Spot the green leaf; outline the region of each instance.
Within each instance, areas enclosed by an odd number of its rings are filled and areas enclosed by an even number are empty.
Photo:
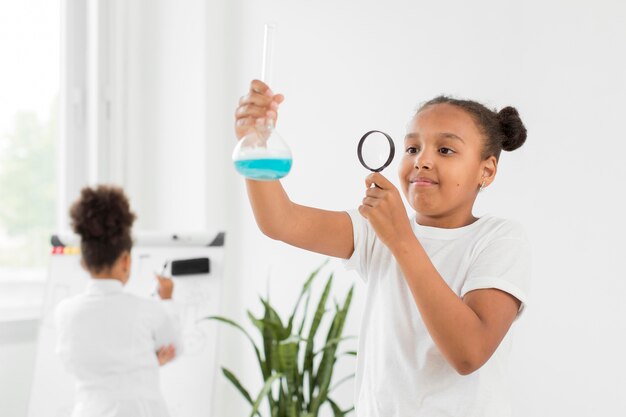
[[[302,334],[305,324],[308,314],[308,309],[311,296],[311,292],[309,290],[305,303],[304,312],[300,326],[298,331],[298,335],[302,335]]]
[[[356,336],[345,336],[343,337],[337,338],[333,338],[326,343],[325,346],[318,351],[314,353],[314,357],[321,353],[330,348],[335,347],[342,341],[356,338]]]
[[[250,405],[253,405],[253,401],[249,393],[242,385],[233,373],[224,367],[221,367],[222,371],[225,376],[236,388],[244,397],[248,401]],[[256,414],[260,417],[259,413]]]
[[[326,401],[329,386],[332,375],[333,368],[336,361],[336,354],[337,344],[325,349],[315,378],[315,384],[318,385],[318,394],[311,402],[311,410],[314,414],[317,413],[322,403]],[[346,297],[343,308],[337,311],[327,337],[327,341],[341,337],[347,314],[351,303],[354,288],[352,285]]]
[[[298,344],[296,343],[280,343],[278,346],[278,358],[280,365],[280,371],[285,375],[287,383],[287,393],[291,399],[297,395],[297,355],[296,357]]]
[[[328,401],[332,408],[334,417],[344,417],[344,414],[338,405],[333,401],[329,399]]]
[[[238,324],[232,320],[219,316],[210,316],[203,319],[209,320],[213,320],[222,322],[230,325],[234,327],[244,333],[244,334],[252,344],[260,366],[263,373],[264,379],[266,379],[265,370],[265,363],[262,358],[259,350],[254,341],[247,331],[242,327]]]
[[[308,276],[285,327],[281,318],[269,301],[269,293],[267,299],[260,298],[264,308],[263,316],[259,319],[247,310],[247,317],[263,337],[262,353],[250,335],[240,326],[231,320],[215,316],[208,319],[221,321],[235,327],[244,333],[254,346],[264,378],[264,384],[255,401],[231,372],[223,368],[224,374],[252,407],[251,416],[261,417],[259,409],[267,397],[270,417],[318,417],[320,406],[328,402],[335,416],[345,416],[350,410],[343,411],[328,398],[328,393],[355,375],[346,376],[329,389],[334,365],[339,357],[357,354],[353,351],[345,351],[337,355],[340,343],[351,337],[342,337],[343,328],[351,301],[353,288],[348,293],[342,306],[335,301],[334,314],[326,332],[326,339],[321,349],[315,349],[315,338],[321,329],[327,310],[334,274],[329,275],[311,318],[308,319],[312,295],[312,284],[324,264]],[[305,299],[304,311],[296,333],[292,331],[297,317],[299,318],[301,303]],[[306,339],[303,335],[305,325],[309,326]]]
[[[287,409],[287,400],[284,388],[282,385],[282,381],[281,381],[279,389],[279,395],[277,408],[275,405],[274,410],[278,410],[278,416],[283,417],[286,415]]]
[[[258,319],[252,315],[252,314],[248,309],[247,311],[247,315],[250,320],[253,324],[260,332],[262,335],[265,329],[263,320]]]
[[[264,305],[266,314],[263,321],[265,325],[270,327],[274,333],[274,337],[280,341],[285,339],[290,336],[290,329],[285,328],[278,314],[268,301],[261,298],[261,300]]]
[[[311,326],[306,346],[304,362],[304,372],[308,372],[309,392],[309,397],[311,400],[315,388],[313,370],[313,357],[314,341],[315,335],[320,325],[322,319],[325,313],[325,306],[332,286],[333,274],[331,274],[328,279],[317,306]]]
[[[266,371],[264,375],[266,381],[272,374],[275,365],[274,361],[276,348],[274,340],[275,340],[274,331],[270,323],[270,314],[267,308],[265,307],[263,322],[263,342],[265,358],[265,367]],[[270,403],[270,408],[275,408],[275,402],[271,392],[268,396],[268,400]],[[263,304],[267,306],[267,303]]]
[[[343,417],[345,416],[354,410],[354,406],[348,409],[342,411],[338,405],[333,401],[329,399],[328,400],[327,400],[330,404],[334,414],[334,417]]]
[[[333,385],[328,391],[329,394],[331,392],[338,387],[343,383],[355,377],[355,373],[353,373],[343,378]]]
[[[310,294],[311,285],[314,279],[322,268],[328,263],[329,259],[326,259],[318,268],[311,273],[309,277],[305,282],[293,309],[292,313],[289,319],[287,328],[290,330],[292,329],[293,323],[295,317],[300,303],[302,298],[306,293]]]
[[[278,373],[273,375],[268,379],[266,381],[262,389],[259,393],[255,401],[254,402],[252,411],[249,417],[253,417],[256,414],[258,414],[258,409],[264,397],[270,393],[271,387],[274,381],[282,377],[282,374]]]

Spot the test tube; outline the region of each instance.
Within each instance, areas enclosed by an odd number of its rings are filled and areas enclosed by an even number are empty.
[[[263,66],[262,71],[261,80],[271,88],[273,81],[273,64],[274,42],[275,24],[269,23],[265,25],[264,36],[263,59]]]

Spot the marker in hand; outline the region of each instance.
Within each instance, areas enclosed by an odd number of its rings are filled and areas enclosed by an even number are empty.
[[[158,283],[153,293],[153,296],[158,294],[161,299],[171,299],[173,291],[173,280],[164,276],[167,268],[168,263],[166,261],[160,274],[155,271],[155,278],[157,279]]]
[[[160,298],[164,300],[168,300],[172,298],[173,288],[173,283],[172,279],[163,276],[157,275],[156,277],[159,283],[157,291]]]

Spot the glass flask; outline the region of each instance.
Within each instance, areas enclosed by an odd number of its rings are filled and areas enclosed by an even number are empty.
[[[267,123],[256,126],[242,138],[238,142],[233,152],[232,157],[236,170],[246,178],[257,180],[276,180],[282,178],[288,174],[292,165],[292,157],[291,150],[275,129],[272,120],[265,118]],[[271,24],[265,24],[262,82],[270,85],[271,79],[274,34],[275,26]]]

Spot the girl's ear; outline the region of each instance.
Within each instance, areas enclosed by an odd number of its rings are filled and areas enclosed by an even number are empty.
[[[81,267],[86,271],[88,271],[87,265],[86,264],[83,258],[81,256],[80,263]]]
[[[494,180],[497,172],[497,161],[496,157],[492,155],[488,158],[482,162],[481,177],[479,185],[482,185],[484,180],[484,188],[491,184]]]
[[[131,266],[131,255],[129,251],[125,251],[122,256],[122,262],[123,268],[125,272],[129,271]]]

